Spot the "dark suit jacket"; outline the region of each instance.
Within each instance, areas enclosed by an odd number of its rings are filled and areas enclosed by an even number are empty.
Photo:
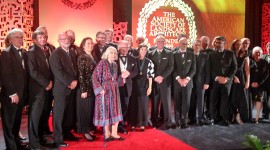
[[[180,53],[179,50],[174,52],[174,71],[173,76],[174,80],[172,81],[179,83],[174,79],[178,76],[183,79],[183,78],[190,77],[190,80],[187,86],[191,88],[192,86],[193,88],[193,83],[192,79],[196,72],[196,60],[195,56],[193,52],[187,51],[184,53]],[[182,54],[184,54],[184,58],[183,59]],[[178,83],[177,85],[179,85]]]
[[[210,64],[211,76],[214,82],[216,80],[214,79],[218,76],[228,77],[230,79],[228,83],[231,83],[234,76],[237,70],[237,61],[235,56],[232,51],[226,50],[225,50],[221,53],[217,51],[214,51],[209,54],[209,60]]]
[[[100,46],[99,48],[98,44],[95,44],[93,47],[92,53],[91,51],[93,57],[97,64],[98,64],[101,59],[102,56],[104,52],[105,52],[108,47],[108,46],[106,43],[102,50],[102,53],[100,50]]]
[[[164,86],[171,86],[171,74],[174,68],[174,64],[173,53],[171,51],[167,50],[165,48],[162,50],[161,57],[161,61],[159,62],[158,58],[158,54],[157,49],[153,50],[148,53],[148,58],[154,63],[154,67],[155,77],[158,76],[162,76],[164,79],[164,81],[159,85]]]
[[[137,63],[136,58],[130,55],[127,55],[127,66],[126,70],[130,72],[130,76],[127,78],[126,79],[126,84],[128,95],[131,95],[132,83],[132,78],[133,78],[138,74]],[[118,70],[119,79],[118,77],[119,88],[120,87],[123,85],[123,78],[121,77],[120,60],[120,55],[117,57],[119,57],[117,63],[119,72]]]
[[[29,94],[30,98],[33,98],[33,96],[41,94],[43,97],[45,88],[47,87],[50,81],[52,81],[52,77],[51,72],[49,65],[49,60],[46,60],[46,57],[44,53],[40,47],[34,44],[28,53],[28,68],[30,77],[29,80],[29,90],[30,90]]]
[[[208,54],[214,51],[213,49],[208,48],[205,50],[203,49],[199,52],[202,52],[206,54]]]
[[[196,72],[193,78],[194,79],[194,83],[196,86],[197,87],[202,89],[204,84],[208,84],[209,86],[210,82],[210,68],[209,64],[208,55],[205,53],[200,52],[199,55],[196,60]]]
[[[57,49],[53,51],[50,57],[50,60],[49,60],[52,72],[53,72],[54,78],[54,83],[53,94],[56,95],[69,95],[71,91],[70,87],[69,89],[68,87],[71,83],[73,80],[77,80],[77,70],[76,53],[75,55],[74,51],[69,51],[70,55],[71,55],[72,59],[70,57],[66,52],[65,50],[60,47],[57,48]]]
[[[172,50],[172,52],[176,52],[179,51],[180,47],[178,45],[176,48]],[[188,47],[187,46],[187,51],[191,52],[195,52],[194,51],[192,48]]]
[[[8,100],[10,95],[17,93],[20,99],[24,99],[25,95],[26,88],[27,82],[27,64],[26,66],[27,58],[26,51],[24,50],[22,55],[23,55],[24,62],[25,66],[25,70],[21,62],[21,58],[17,50],[14,46],[11,45],[1,53],[1,69],[2,89],[3,95],[6,101],[7,100]]]

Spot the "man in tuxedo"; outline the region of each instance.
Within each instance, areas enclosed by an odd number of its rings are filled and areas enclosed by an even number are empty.
[[[106,37],[106,43],[108,46],[112,46],[116,48],[117,50],[117,44],[113,42],[113,39],[114,33],[112,29],[107,29],[106,31],[105,29]]]
[[[97,31],[96,38],[96,42],[97,42],[93,47],[92,54],[97,64],[101,59],[102,54],[104,53],[108,46],[106,43],[106,33],[101,31],[99,31],[98,33]]]
[[[124,127],[126,125],[129,102],[132,90],[132,78],[133,78],[138,74],[137,63],[136,58],[128,54],[128,42],[124,40],[118,42],[118,44],[119,58],[117,62],[118,66],[118,71],[119,77],[118,79],[120,96],[122,112],[123,116],[123,122],[118,125],[118,131],[123,133],[126,134],[128,133]]]
[[[154,64],[154,68],[155,76],[153,86],[152,108],[151,115],[151,119],[153,126],[158,127],[158,110],[160,101],[160,99],[162,104],[164,115],[164,124],[161,129],[167,129],[171,127],[171,74],[174,68],[174,66],[173,53],[170,51],[164,48],[165,41],[165,37],[161,35],[160,35],[156,37],[155,41],[157,48],[149,52],[148,56],[149,60],[150,58]]]
[[[237,62],[235,56],[232,51],[231,51],[224,49],[224,46],[226,41],[225,37],[221,36],[216,36],[213,41],[214,47],[214,52],[210,53],[209,56],[210,68],[211,76],[214,82],[213,87],[211,91],[210,106],[210,113],[212,120],[212,124],[218,123],[221,125],[226,126],[230,125],[229,119],[229,98],[233,77],[235,74],[237,70]]]
[[[174,98],[175,118],[176,126],[179,127],[184,128],[188,128],[188,115],[190,104],[190,99],[191,93],[193,86],[193,81],[192,79],[196,71],[196,61],[195,56],[193,52],[187,51],[187,45],[188,45],[186,36],[179,39],[179,50],[174,52],[174,70],[173,75],[174,81],[173,79],[174,87]]]
[[[139,53],[138,53],[137,49],[131,47],[133,47],[133,37],[132,36],[127,34],[126,36],[125,34],[124,40],[128,42],[128,54],[134,57],[138,57]]]
[[[203,113],[204,103],[204,96],[205,90],[209,89],[210,73],[210,68],[208,59],[208,55],[202,52],[201,51],[201,45],[202,45],[200,40],[196,40],[193,44],[193,48],[195,56],[196,56],[196,72],[194,76],[193,77],[193,87],[192,91],[190,104],[189,117],[190,123],[195,123],[196,120],[197,125],[202,125],[206,123],[207,123],[204,117],[204,111]]]
[[[22,144],[19,138],[17,137],[20,129],[22,112],[24,104],[27,89],[27,70],[26,66],[27,58],[26,51],[21,49],[23,45],[23,37],[24,33],[21,29],[15,28],[8,32],[5,40],[7,48],[2,51],[0,62],[1,66],[2,92],[2,100],[1,102],[2,116],[3,132],[5,140],[6,148],[11,150],[24,149],[27,145]]]
[[[28,60],[29,76],[30,74],[29,81],[29,122],[28,126],[29,138],[29,147],[32,149],[40,149],[41,147],[40,142],[43,142],[43,133],[39,133],[39,125],[43,111],[44,107],[47,107],[47,101],[50,101],[51,96],[52,82],[52,77],[50,68],[49,63],[49,53],[44,47],[47,42],[47,37],[45,33],[40,31],[36,31],[32,34],[32,38],[35,43],[29,51],[28,54]]]
[[[65,31],[68,36],[69,36],[70,40],[71,43],[69,48],[70,50],[75,52],[77,56],[79,56],[81,52],[80,53],[80,49],[76,44],[75,46],[76,35],[75,37],[75,32],[72,30],[69,30]]]
[[[60,46],[52,53],[49,61],[54,77],[54,85],[53,90],[54,100],[54,104],[53,113],[54,111],[53,119],[54,135],[53,140],[56,146],[66,147],[67,145],[63,140],[63,136],[65,140],[74,140],[72,141],[79,140],[71,133],[71,129],[74,127],[73,125],[75,121],[75,109],[73,105],[73,101],[75,101],[75,89],[77,85],[77,74],[76,59],[76,55],[73,51],[69,50],[70,43],[70,39],[66,33],[60,33],[58,36],[58,41]]]

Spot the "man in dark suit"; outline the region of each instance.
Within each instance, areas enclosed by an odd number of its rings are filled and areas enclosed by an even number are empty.
[[[126,134],[127,132],[125,128],[123,127],[126,125],[129,102],[132,90],[132,78],[133,78],[138,74],[137,70],[137,64],[136,59],[132,56],[128,54],[128,42],[124,40],[120,41],[119,40],[118,46],[119,54],[119,58],[117,62],[118,66],[118,70],[119,77],[118,79],[120,96],[122,112],[123,116],[123,121],[122,123],[118,125],[118,131],[123,133]]]
[[[54,114],[53,117],[54,135],[53,140],[56,146],[60,146],[64,147],[68,145],[63,141],[63,137],[68,140],[77,140],[71,132],[71,130],[75,121],[75,106],[72,105],[75,100],[74,94],[77,83],[76,55],[74,52],[69,50],[70,43],[70,39],[66,33],[60,33],[58,36],[58,41],[60,46],[52,53],[49,61],[54,77],[54,85],[53,89],[54,101],[54,106],[53,110]]]
[[[206,122],[207,120],[209,123],[210,114],[210,92],[212,87],[213,81],[212,82],[211,77],[209,83],[209,88],[206,90],[205,91],[204,97],[205,105],[205,110],[204,110]],[[210,48],[209,49],[210,39],[208,36],[202,36],[200,39],[202,47],[202,50],[200,52],[204,53],[208,55],[214,50]]]
[[[99,31],[98,33],[97,31],[96,38],[96,42],[97,42],[93,47],[92,54],[97,64],[101,59],[102,54],[104,53],[108,46],[106,43],[106,33],[101,31]]]
[[[193,52],[187,51],[187,45],[188,45],[186,36],[179,39],[179,50],[174,52],[174,71],[173,75],[174,81],[173,79],[174,85],[174,100],[175,106],[174,104],[175,112],[175,118],[176,126],[179,127],[184,128],[188,128],[188,115],[190,103],[190,99],[191,93],[193,87],[193,83],[192,79],[196,71],[196,61],[195,56]]]
[[[226,41],[225,37],[221,36],[216,36],[213,41],[214,45],[214,52],[210,53],[209,55],[209,59],[211,76],[214,82],[213,87],[211,91],[210,106],[210,112],[213,124],[218,123],[221,125],[227,126],[230,125],[229,119],[229,98],[233,77],[235,74],[237,70],[237,62],[235,56],[232,51],[231,51],[224,49],[224,46]]]
[[[53,96],[51,91],[49,97],[46,102],[45,100],[44,103],[43,112],[42,112],[39,124],[39,134],[42,135],[51,135],[52,133],[52,132],[49,127],[49,118],[52,111],[52,108]],[[51,55],[52,51],[56,50],[55,49],[55,48],[52,44],[48,43],[48,35],[47,28],[43,26],[39,26],[36,30],[36,31],[45,33],[46,37],[46,44],[44,45],[44,49],[47,55],[49,54],[49,56]],[[29,51],[33,46],[35,45],[31,45],[30,47],[29,45]],[[51,73],[51,77],[53,78],[52,71]]]
[[[201,53],[202,52],[208,54],[214,50],[210,48],[209,49],[210,42],[210,38],[207,36],[202,36],[200,39],[202,47]]]
[[[51,97],[52,79],[49,63],[49,54],[44,47],[47,42],[47,37],[45,33],[39,31],[35,31],[32,36],[35,43],[29,51],[28,54],[28,65],[30,78],[29,79],[29,122],[28,126],[29,138],[29,147],[32,149],[40,149],[41,147],[40,142],[43,142],[43,133],[39,133],[39,125],[41,118],[43,112],[44,106],[47,107],[47,101],[49,101]]]
[[[205,90],[209,88],[210,74],[210,68],[208,59],[208,55],[202,52],[201,51],[201,42],[200,40],[196,40],[193,44],[194,53],[196,57],[196,72],[193,78],[193,87],[192,91],[190,104],[189,117],[190,123],[195,123],[196,120],[197,125],[202,125],[206,123],[207,124],[206,120],[204,117],[204,111],[203,113],[204,107],[204,96]]]
[[[77,56],[79,56],[81,52],[79,47],[75,44],[76,37],[75,36],[75,32],[72,30],[69,30],[65,31],[68,36],[69,36],[71,44],[70,45],[69,49],[72,51],[74,51]]]
[[[23,37],[24,33],[21,29],[15,28],[9,31],[5,40],[7,48],[2,52],[1,57],[1,68],[2,90],[2,102],[1,100],[2,117],[3,131],[6,145],[6,149],[16,150],[17,149],[22,149],[26,147],[26,145],[23,145],[17,137],[19,133],[21,122],[21,117],[25,99],[27,87],[27,74],[26,69],[27,56],[25,50],[20,49],[23,45]]]
[[[164,47],[165,41],[165,37],[161,35],[160,35],[156,37],[155,41],[157,46],[155,50],[150,51],[148,55],[149,59],[151,59],[154,64],[154,68],[155,76],[153,86],[153,93],[152,104],[151,119],[153,126],[158,127],[158,106],[161,99],[164,115],[164,124],[161,129],[167,129],[171,127],[171,74],[173,70],[174,66],[174,64],[173,55],[171,51],[165,49]]]

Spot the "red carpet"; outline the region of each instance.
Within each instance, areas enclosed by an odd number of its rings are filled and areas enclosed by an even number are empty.
[[[164,150],[194,150],[196,149],[192,147],[171,136],[164,133],[163,132],[156,129],[146,129],[145,132],[131,132],[130,131],[128,135],[119,134],[125,138],[125,140],[123,141],[117,141],[107,142],[106,145],[106,149],[111,150]],[[104,149],[103,135],[98,134],[97,139],[96,141],[92,142],[88,142],[84,139],[83,138],[78,142],[68,142],[69,146],[67,148],[63,148],[61,149],[68,150],[77,150],[98,149]]]
[[[97,130],[100,132],[98,132],[96,141],[92,142],[90,142],[86,141],[81,135],[78,135],[82,137],[78,142],[70,142],[66,141],[69,145],[69,146],[65,148],[61,148],[61,149],[66,150],[79,150],[98,149],[117,150],[194,150],[196,149],[175,138],[163,132],[156,129],[148,128],[143,132],[136,132],[138,131],[130,132],[126,135],[122,134],[118,134],[121,136],[126,139],[123,141],[115,141],[107,142],[105,148],[103,140],[103,136],[100,130]],[[51,123],[52,120],[50,116],[50,118],[50,125],[52,122]]]

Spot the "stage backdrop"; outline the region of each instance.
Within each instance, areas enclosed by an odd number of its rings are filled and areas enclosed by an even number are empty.
[[[190,39],[189,43],[202,36],[203,35],[209,36],[211,40],[217,35],[221,35],[226,37],[227,41],[226,48],[228,48],[233,40],[237,38],[242,38],[244,35],[244,28],[245,6],[245,0],[203,0],[142,0],[138,1],[132,1],[132,35],[135,39],[137,36],[142,35],[146,37],[150,45],[154,45],[154,40],[156,33],[160,32],[164,32],[166,37],[166,45],[169,47],[175,47],[178,45],[177,38],[178,33],[185,33]]]
[[[76,34],[76,39],[75,44],[79,45],[83,38],[88,36],[92,37],[95,42],[95,36],[98,31],[105,31],[106,29],[113,28],[113,1],[109,0],[105,3],[101,0],[39,0],[39,26],[46,26],[48,30],[49,38],[49,42],[53,44],[58,47],[59,45],[57,41],[57,37],[58,33],[63,32],[69,29],[74,30]]]

